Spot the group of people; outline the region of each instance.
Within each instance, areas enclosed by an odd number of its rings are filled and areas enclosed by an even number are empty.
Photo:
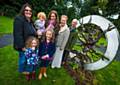
[[[13,30],[14,42],[14,48],[18,51],[19,55],[19,72],[25,74],[27,80],[30,80],[30,78],[35,79],[35,75],[37,67],[38,68],[40,68],[40,73],[39,71],[38,79],[42,80],[42,76],[47,77],[46,71],[48,66],[51,65],[51,68],[60,68],[61,66],[62,59],[65,55],[63,54],[68,54],[67,51],[64,51],[66,47],[70,47],[69,46],[74,44],[75,43],[68,45],[69,43],[74,42],[74,37],[77,32],[76,31],[77,19],[73,19],[72,24],[73,25],[69,28],[67,24],[68,17],[65,15],[61,15],[60,22],[57,12],[54,10],[50,11],[50,13],[48,14],[48,18],[44,12],[40,12],[37,14],[37,18],[39,18],[34,22],[33,23],[32,16],[32,7],[28,4],[24,4],[21,10],[19,15],[15,17]]]

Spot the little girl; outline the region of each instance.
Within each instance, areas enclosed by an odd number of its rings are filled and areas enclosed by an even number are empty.
[[[42,38],[41,37],[45,31],[45,26],[46,14],[44,12],[40,12],[37,14],[38,20],[34,21],[36,22],[34,23],[37,30],[38,38]]]
[[[37,49],[38,45],[38,39],[34,37],[29,37],[26,42],[26,48],[25,52],[26,62],[26,67],[25,65],[26,71],[26,79],[29,80],[30,80],[31,76],[33,80],[34,78],[35,80],[35,72],[38,62],[38,47]],[[32,75],[30,75],[31,72]]]
[[[38,54],[40,58],[40,63],[41,61],[40,65],[41,69],[40,67],[40,71],[38,79],[42,80],[41,79],[43,74],[44,77],[47,77],[46,70],[46,69],[49,64],[49,63],[52,59],[53,55],[55,51],[55,47],[54,38],[54,34],[53,30],[49,30],[51,29],[47,30],[45,34],[45,38],[40,44],[39,49],[39,53]]]

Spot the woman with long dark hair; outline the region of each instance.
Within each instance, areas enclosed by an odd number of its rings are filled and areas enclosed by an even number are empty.
[[[33,25],[32,16],[32,7],[27,3],[28,4],[24,4],[18,16],[16,16],[14,20],[13,31],[14,42],[13,45],[14,43],[14,48],[18,51],[19,55],[19,69],[18,67],[19,72],[24,73],[26,72],[25,66],[25,62],[26,62],[24,53],[25,49],[25,43],[28,38],[28,37],[32,36],[36,36],[36,34],[37,36],[36,31]]]
[[[59,24],[59,17],[57,11],[53,10],[51,10],[48,15],[48,20],[46,22],[46,30],[50,29],[54,30],[55,34],[55,38],[57,36],[60,29]]]

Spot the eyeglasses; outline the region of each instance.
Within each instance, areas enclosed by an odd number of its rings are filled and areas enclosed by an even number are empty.
[[[27,11],[32,12],[32,10],[30,10],[26,9],[23,11],[26,11],[29,12]]]

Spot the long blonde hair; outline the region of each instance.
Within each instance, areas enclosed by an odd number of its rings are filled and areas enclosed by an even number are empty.
[[[26,48],[31,48],[32,46],[32,44],[31,44],[34,39],[37,43],[37,47],[36,45],[37,48],[39,44],[39,40],[35,37],[31,36],[26,40],[25,44]]]

